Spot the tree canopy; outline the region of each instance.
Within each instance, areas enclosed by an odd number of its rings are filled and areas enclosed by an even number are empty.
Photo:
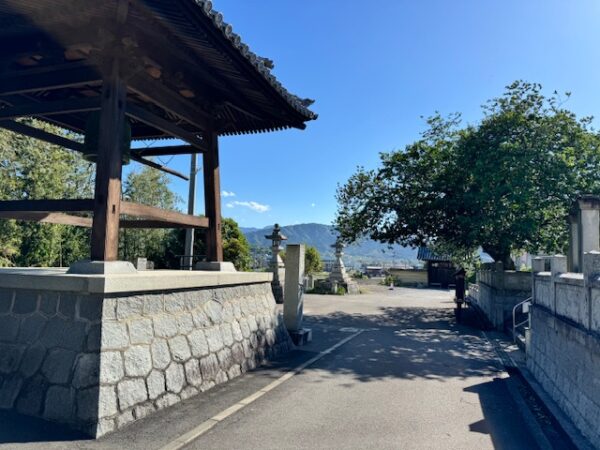
[[[77,153],[31,138],[7,131],[0,131],[0,200],[71,198],[92,197],[94,166],[86,161]],[[0,220],[0,266],[51,266],[68,265],[74,261],[89,257],[89,229],[79,228],[63,225],[7,220]],[[25,120],[34,126],[56,134],[66,135],[65,131],[41,121]]]
[[[322,270],[323,266],[322,260],[320,254],[317,249],[313,246],[307,245],[305,251],[305,274],[311,274],[319,272]]]
[[[459,114],[443,117],[437,114],[427,120],[427,128],[419,139],[402,150],[380,154],[381,166],[375,170],[360,169],[337,191],[338,209],[335,224],[344,240],[352,242],[365,235],[382,242],[409,245],[433,245],[466,258],[480,247],[496,260],[511,266],[510,252],[525,250],[533,252],[555,252],[564,250],[567,242],[567,228],[566,217],[573,200],[582,193],[600,193],[600,137],[590,127],[591,118],[578,119],[575,114],[563,107],[562,98],[556,93],[549,97],[542,95],[541,85],[517,81],[510,85],[502,96],[493,99],[483,106],[483,117],[478,124],[463,125]]]

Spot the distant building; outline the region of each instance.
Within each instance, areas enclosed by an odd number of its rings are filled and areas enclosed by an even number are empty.
[[[362,270],[362,271],[366,276],[371,277],[381,277],[385,275],[385,271],[383,267],[381,266],[367,265],[363,265]]]
[[[435,253],[426,247],[419,247],[418,252],[417,259],[425,262],[427,273],[427,284],[431,287],[438,287],[447,288],[451,285],[455,285],[454,275],[456,268],[451,261],[450,257],[445,255],[440,255]]]

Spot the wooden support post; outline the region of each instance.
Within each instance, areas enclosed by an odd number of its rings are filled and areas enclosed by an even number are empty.
[[[204,178],[205,215],[209,221],[209,226],[206,232],[206,253],[207,261],[212,262],[223,262],[223,256],[222,238],[221,227],[221,208],[220,185],[219,160],[218,147],[218,135],[214,132],[209,132],[207,136],[208,151],[203,154]]]
[[[96,174],[94,208],[94,214],[91,241],[91,259],[102,261],[116,261],[118,256],[118,239],[121,193],[122,159],[122,144],[123,126],[125,118],[126,96],[126,87],[119,75],[119,63],[115,59],[110,68],[110,73],[106,74],[103,81],[101,105],[100,126],[100,134],[98,142],[98,159],[96,167]]]

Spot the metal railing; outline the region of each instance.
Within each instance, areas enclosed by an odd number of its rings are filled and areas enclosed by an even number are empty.
[[[517,338],[516,329],[526,324],[528,328],[530,325],[530,317],[529,308],[531,305],[532,297],[530,297],[525,300],[521,302],[514,306],[512,311],[513,325],[512,335],[513,337],[513,342],[517,342]],[[516,321],[517,309],[521,308],[523,314],[527,314],[527,319],[526,319],[518,323]]]

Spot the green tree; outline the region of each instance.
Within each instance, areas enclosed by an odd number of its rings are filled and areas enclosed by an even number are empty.
[[[82,158],[80,154],[24,136],[6,131],[0,131],[0,200],[21,199],[83,198],[91,196],[93,188],[93,166]],[[89,238],[89,230],[60,225],[31,222],[0,220],[0,265],[48,266],[67,265],[76,260],[89,256],[88,244]],[[35,120],[25,120],[24,122],[47,131],[65,136],[69,133],[43,122]]]
[[[166,174],[157,170],[145,166],[141,169],[129,173],[124,184],[123,193],[124,200],[169,210],[175,210],[179,202],[179,197],[169,188],[170,180]],[[158,268],[165,266],[165,262],[170,231],[166,229],[122,229],[120,233],[120,258],[133,261],[136,257],[145,257],[154,262]]]
[[[230,218],[224,218],[222,221],[223,249],[224,260],[232,262],[238,271],[246,271],[250,270],[251,261],[250,246],[245,236],[240,229],[236,221]]]
[[[250,270],[252,260],[251,255],[250,246],[246,238],[239,228],[237,222],[230,218],[222,218],[223,255],[225,261],[232,262],[238,271],[246,271]],[[176,269],[180,268],[180,255],[184,255],[185,230],[172,230],[168,237],[166,246],[167,250],[164,264],[167,268]],[[194,243],[194,255],[205,256],[205,242],[203,229],[196,229]]]
[[[307,244],[305,251],[305,274],[311,274],[319,272],[322,270],[323,266],[322,260],[320,254],[316,248]]]
[[[459,114],[446,118],[436,115],[427,120],[428,127],[419,140],[400,151],[381,154],[381,168],[368,171],[361,168],[337,191],[338,209],[335,223],[345,241],[353,241],[365,235],[382,242],[409,245],[432,245],[468,259],[479,246],[496,260],[512,267],[511,252],[524,250],[554,252],[564,250],[567,233],[566,215],[574,198],[583,193],[600,193],[600,173],[597,169],[600,158],[600,138],[590,129],[590,118],[577,119],[574,114],[561,106],[561,98],[556,94],[548,98],[541,94],[541,85],[517,81],[509,86],[503,96],[491,100],[483,108],[484,115],[479,124],[462,127]]]

